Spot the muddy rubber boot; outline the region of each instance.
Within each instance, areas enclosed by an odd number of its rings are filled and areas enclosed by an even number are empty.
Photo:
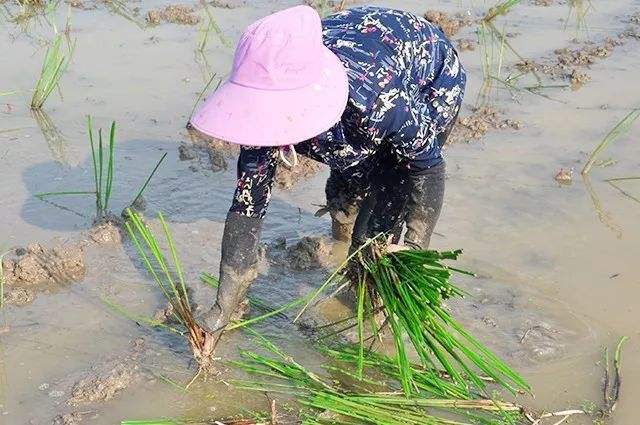
[[[332,235],[333,239],[343,242],[350,242],[355,222],[355,218],[357,214],[357,208],[354,208],[354,213],[349,214],[342,210],[332,211],[330,213],[332,220]]]
[[[355,181],[350,181],[337,171],[331,170],[330,174],[325,186],[326,202],[326,210],[328,210],[332,219],[332,235],[335,240],[346,242],[350,242],[355,222],[362,202],[368,189],[367,185],[361,182]]]
[[[406,214],[405,218],[407,230],[405,236],[405,245],[418,249],[428,249],[431,237],[440,214],[443,202],[445,186],[445,164],[443,163],[426,170],[419,175],[414,175],[410,177],[411,185],[411,189],[406,208]]]
[[[250,285],[257,275],[257,246],[260,238],[262,219],[244,216],[230,211],[226,219],[222,245],[222,255],[220,267],[220,283],[218,289],[216,302],[212,308],[197,318],[198,324],[206,331],[213,335],[216,343],[234,314],[245,298]]]

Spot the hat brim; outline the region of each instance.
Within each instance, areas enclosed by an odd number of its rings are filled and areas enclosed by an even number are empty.
[[[294,144],[310,139],[327,130],[340,120],[346,106],[349,90],[346,70],[338,57],[324,46],[323,67],[319,80],[307,86],[291,90],[264,90],[238,85],[228,80],[220,86],[193,115],[190,122],[193,127],[205,134],[235,144],[255,146],[280,146]]]

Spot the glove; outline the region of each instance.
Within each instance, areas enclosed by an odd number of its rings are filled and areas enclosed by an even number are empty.
[[[199,325],[206,331],[212,335],[216,343],[227,325],[233,313],[244,298],[252,282],[257,276],[257,246],[260,239],[262,219],[246,216],[233,212],[229,212],[226,219],[222,243],[222,256],[220,266],[220,276],[216,302],[211,309],[196,319]]]

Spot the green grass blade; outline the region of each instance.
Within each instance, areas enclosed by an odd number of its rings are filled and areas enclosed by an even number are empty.
[[[116,123],[117,122],[113,121],[110,128],[109,139],[109,154],[107,170],[106,183],[104,203],[104,212],[108,214],[108,207],[109,201],[111,197],[114,172],[115,152],[115,135]]]
[[[165,152],[155,166],[134,198],[130,204],[131,205],[135,204],[138,200],[143,194],[151,180],[166,157],[167,153]]]
[[[610,144],[629,131],[634,122],[640,117],[640,108],[632,111],[628,114],[609,132],[598,146],[597,145],[590,155],[581,173],[584,175],[588,174],[593,166],[599,154],[603,152]]]
[[[104,154],[104,150],[102,133],[102,129],[99,127],[98,134],[98,183],[99,189],[97,192],[99,196],[98,205],[99,203],[97,214],[99,219],[103,216],[105,211],[104,207],[103,188],[103,174]]]

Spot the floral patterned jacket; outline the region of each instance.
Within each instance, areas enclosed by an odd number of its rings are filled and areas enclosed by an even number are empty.
[[[322,134],[294,146],[297,152],[323,163],[348,176],[355,165],[364,163],[382,149],[391,149],[401,161],[405,161],[410,169],[422,170],[439,164],[443,161],[437,137],[456,117],[463,98],[466,76],[455,49],[439,28],[423,18],[407,12],[371,6],[364,6],[346,10],[328,17],[323,22],[324,44],[339,57],[347,70],[349,82],[349,100],[340,122]],[[279,156],[279,148],[267,147],[255,148],[243,146],[238,161],[238,180],[231,211],[250,217],[262,218],[265,214],[270,197]]]

